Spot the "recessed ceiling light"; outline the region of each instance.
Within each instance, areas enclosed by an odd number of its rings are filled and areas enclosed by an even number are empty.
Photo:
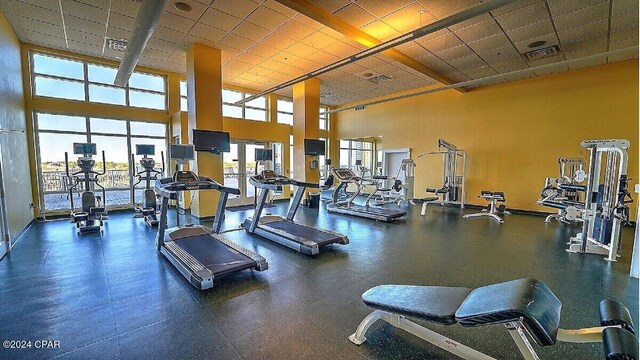
[[[178,10],[184,12],[191,12],[192,10],[191,6],[188,4],[184,2],[176,2],[175,4],[174,2],[174,7]]]
[[[534,48],[539,47],[546,44],[547,42],[543,40],[538,40],[540,41],[535,41],[529,44],[528,47],[530,48]]]

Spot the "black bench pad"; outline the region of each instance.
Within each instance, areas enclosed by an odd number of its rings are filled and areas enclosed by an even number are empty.
[[[560,319],[561,303],[548,287],[543,283],[534,279],[519,279],[511,281],[481,287],[473,290],[460,306],[455,315],[458,322],[464,326],[479,326],[517,321],[522,318],[525,327],[536,342],[541,346],[555,345]]]
[[[472,289],[458,287],[422,286],[397,285],[381,285],[370,289],[362,295],[363,302],[367,305],[372,308],[421,319],[443,325],[451,325],[456,323],[455,313],[460,305],[470,293]]]

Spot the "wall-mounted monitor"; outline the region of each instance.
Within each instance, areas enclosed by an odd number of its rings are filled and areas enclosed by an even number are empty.
[[[217,153],[226,152],[230,152],[230,138],[228,132],[213,131],[205,130],[201,130],[193,129],[193,142],[196,151],[203,151]]]
[[[74,154],[79,155],[97,155],[97,147],[95,143],[74,143],[73,146]]]
[[[144,155],[151,156],[155,155],[155,145],[145,144],[136,144],[136,155]]]
[[[325,155],[325,141],[323,140],[311,139],[304,139],[304,149],[305,155],[315,156],[324,155]]]
[[[273,150],[269,149],[256,148],[255,151],[255,160],[258,161],[273,161]]]
[[[194,146],[192,145],[170,144],[170,158],[173,160],[178,160],[182,161],[193,160],[195,159],[195,155]]]

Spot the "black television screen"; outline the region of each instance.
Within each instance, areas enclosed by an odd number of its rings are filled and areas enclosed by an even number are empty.
[[[304,149],[305,155],[317,156],[320,155],[325,155],[325,141],[323,140],[309,139],[304,139]]]
[[[176,160],[195,160],[194,145],[188,145],[172,144],[170,148],[170,155],[171,159]]]
[[[73,144],[74,154],[81,155],[97,155],[97,147],[95,143],[75,143]]]
[[[219,152],[230,152],[230,138],[228,132],[213,131],[205,130],[201,130],[193,129],[193,142],[196,151]]]
[[[258,161],[273,161],[273,151],[270,149],[255,148],[255,160]]]
[[[155,155],[155,145],[143,144],[136,144],[136,155]]]

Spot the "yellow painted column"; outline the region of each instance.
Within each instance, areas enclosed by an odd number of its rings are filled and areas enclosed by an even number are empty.
[[[312,170],[310,166],[311,161],[318,160],[318,157],[304,156],[304,139],[319,139],[319,116],[320,82],[318,78],[313,78],[297,84],[293,85],[293,137],[294,159],[294,175],[296,180],[317,183],[319,180],[319,168]]]
[[[222,131],[223,127],[222,108],[222,73],[221,50],[198,44],[192,44],[187,53],[188,118],[188,135],[189,143],[193,144],[193,129]],[[199,175],[209,177],[223,184],[223,167],[222,156],[203,152],[196,152],[196,159],[192,164],[191,169]],[[196,191],[191,205],[192,215],[200,219],[214,216],[216,209],[219,192],[213,191]]]

